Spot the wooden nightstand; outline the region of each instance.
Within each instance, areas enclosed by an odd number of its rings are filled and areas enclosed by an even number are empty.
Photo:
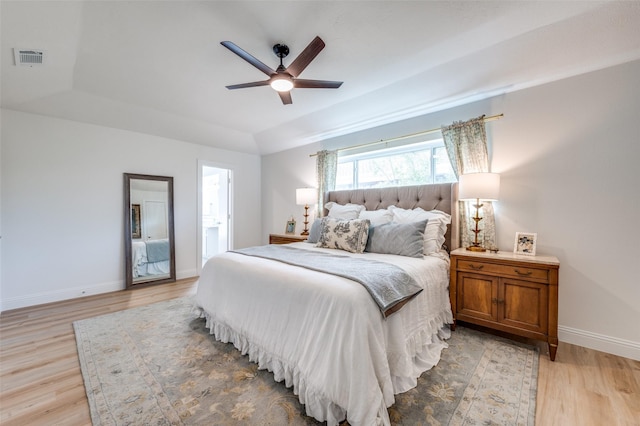
[[[269,234],[269,244],[285,244],[297,242],[306,241],[308,236],[295,235],[287,234]]]
[[[451,254],[451,269],[450,296],[454,320],[453,330],[455,330],[455,322],[459,320],[518,335],[548,342],[550,359],[554,361],[558,343],[557,332],[558,310],[558,278],[559,262],[557,258],[552,256],[533,256],[519,255],[508,252],[472,252],[463,248],[454,250]]]

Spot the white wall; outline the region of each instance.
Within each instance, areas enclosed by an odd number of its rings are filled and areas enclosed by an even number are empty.
[[[263,157],[262,165],[263,209],[263,227],[266,232],[279,232],[291,211],[295,211],[300,219],[303,210],[295,204],[295,188],[315,183],[315,159],[307,156],[323,148],[335,148],[407,134],[478,116],[504,113],[504,118],[487,124],[493,172],[501,173],[501,197],[496,206],[498,241],[500,250],[512,251],[515,231],[538,232],[538,253],[557,256],[561,262],[559,292],[559,334],[560,340],[640,360],[640,280],[636,267],[640,258],[635,229],[640,226],[640,68],[640,60],[538,87],[511,93],[459,107],[308,146]]]
[[[268,233],[275,233],[284,234],[287,220],[293,215],[296,222],[296,233],[300,234],[304,227],[303,222],[304,206],[295,205],[296,197],[296,189],[306,187],[317,187],[315,167],[316,162],[315,158],[308,155],[321,149],[319,143],[274,154],[262,157],[262,224],[264,232],[263,243],[267,243]],[[315,208],[309,208],[309,214],[315,214]],[[312,222],[312,216],[308,219]]]
[[[176,270],[178,278],[196,276],[197,172],[198,159],[224,164],[234,171],[234,226],[235,248],[259,244],[261,240],[261,225],[255,214],[260,210],[260,160],[258,156],[216,149],[165,138],[2,109],[1,209],[2,248],[0,292],[0,306],[3,310],[121,289],[124,285],[123,178],[125,172],[174,177],[174,213],[176,248]]]

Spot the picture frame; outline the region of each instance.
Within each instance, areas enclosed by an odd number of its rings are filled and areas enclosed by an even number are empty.
[[[525,232],[516,232],[515,236],[514,247],[514,253],[518,254],[525,255],[535,256],[536,252],[537,238],[537,233]]]
[[[290,235],[296,234],[295,233],[296,225],[296,221],[294,220],[288,220],[286,226],[285,230],[285,234]]]
[[[140,208],[140,204],[131,204],[131,222],[132,238],[141,238],[141,229]]]

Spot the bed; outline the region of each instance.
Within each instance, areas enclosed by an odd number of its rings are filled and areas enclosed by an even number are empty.
[[[133,279],[151,276],[164,275],[170,274],[170,248],[168,239],[158,239],[156,240],[140,241],[132,240],[132,251]]]
[[[286,245],[282,249],[340,257],[342,263],[368,262],[389,264],[407,274],[421,290],[403,302],[402,308],[385,313],[366,287],[344,276],[336,276],[281,261],[237,251],[223,253],[210,258],[203,268],[196,295],[196,309],[217,340],[231,343],[260,367],[273,372],[276,381],[284,381],[287,387],[292,387],[309,416],[334,426],[346,418],[351,425],[391,424],[386,408],[394,404],[394,395],[415,387],[419,376],[437,363],[449,335],[447,326],[452,320],[448,291],[449,261],[446,251],[439,248],[428,255],[414,257],[375,252],[362,253],[318,247],[321,243],[298,242]],[[391,210],[407,214],[409,222],[415,213],[437,211],[455,218],[455,183],[392,188],[329,192],[325,196],[330,218],[334,208],[359,205],[358,220],[362,214],[369,225]],[[456,248],[457,231],[455,220],[445,227],[444,244],[448,249]],[[385,228],[377,222],[372,228],[376,233]]]

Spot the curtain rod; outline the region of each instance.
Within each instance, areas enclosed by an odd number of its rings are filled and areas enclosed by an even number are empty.
[[[441,131],[441,127],[428,130],[389,139],[366,143],[344,148],[337,149],[338,152],[343,151],[351,150],[367,146],[386,143],[409,138],[416,136],[425,135],[435,133]],[[502,113],[498,114],[484,118],[484,122],[493,121],[497,120],[503,117],[505,115]],[[318,153],[308,155],[311,157],[317,156]]]

